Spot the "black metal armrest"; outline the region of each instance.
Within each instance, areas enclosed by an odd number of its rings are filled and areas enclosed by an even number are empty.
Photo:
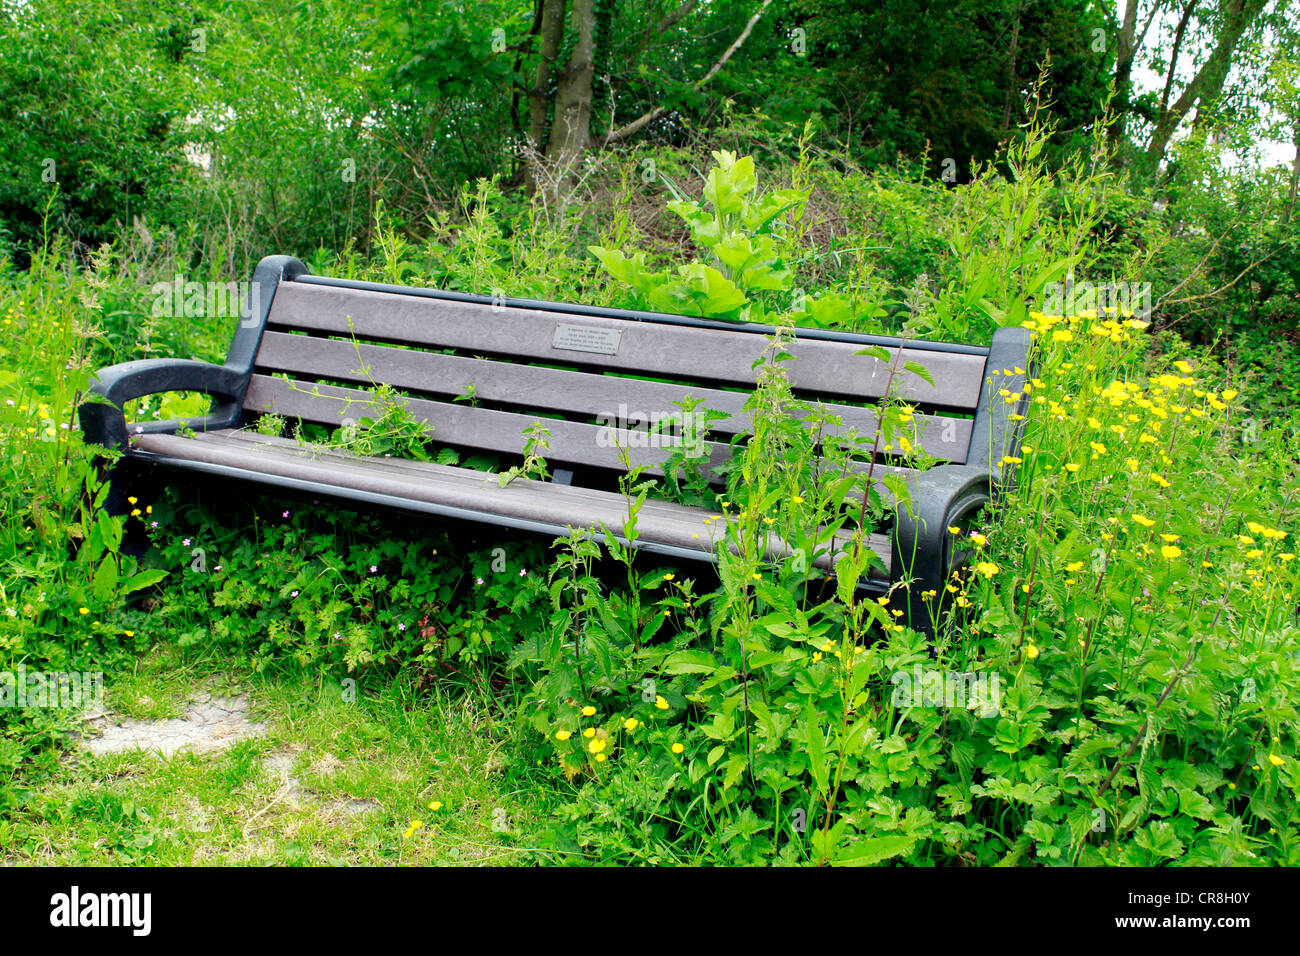
[[[78,410],[80,425],[86,440],[110,448],[122,448],[127,444],[128,432],[123,409],[126,402],[147,395],[170,391],[198,391],[214,396],[214,406],[208,415],[183,421],[151,422],[138,427],[147,432],[171,431],[183,425],[198,430],[236,426],[239,422],[242,397],[247,384],[248,373],[200,361],[175,359],[147,359],[122,363],[100,370],[89,391],[105,400],[83,402]]]
[[[911,492],[910,506],[899,503],[892,542],[892,577],[896,580],[914,579],[911,591],[939,590],[953,570],[962,562],[962,555],[954,547],[955,536],[948,530],[976,512],[991,499],[994,485],[990,472],[984,468],[962,465],[942,465],[909,478],[907,485]]]

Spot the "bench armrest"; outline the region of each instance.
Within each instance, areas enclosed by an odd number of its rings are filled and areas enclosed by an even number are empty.
[[[910,478],[907,483],[911,493],[910,508],[900,504],[897,510],[893,540],[893,578],[897,580],[914,579],[911,591],[915,594],[925,590],[941,590],[951,572],[964,562],[964,555],[954,550],[955,536],[948,531],[949,526],[959,526],[963,518],[970,516],[991,500],[994,484],[988,469],[964,465],[941,465]]]
[[[176,359],[146,359],[117,364],[99,371],[89,390],[106,401],[83,402],[78,409],[79,421],[86,440],[110,448],[124,448],[129,435],[123,409],[126,402],[147,395],[170,391],[199,391],[213,396],[216,401],[210,415],[181,421],[152,422],[138,426],[144,432],[173,431],[182,425],[198,430],[236,426],[239,422],[241,401],[247,378],[246,374],[226,367],[200,361]]]

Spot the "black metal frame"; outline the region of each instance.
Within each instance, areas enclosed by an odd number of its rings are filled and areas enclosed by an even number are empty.
[[[373,506],[422,512],[445,519],[475,521],[536,534],[558,535],[568,533],[562,527],[326,485],[262,475],[230,467],[179,461],[130,448],[123,406],[129,400],[165,391],[201,391],[215,398],[208,416],[137,424],[140,433],[168,433],[183,428],[199,431],[241,427],[244,422],[242,406],[277,288],[282,281],[502,306],[558,314],[580,315],[772,335],[776,328],[758,323],[734,323],[684,316],[425,289],[313,276],[302,261],[279,254],[261,259],[252,278],[259,294],[246,305],[224,366],[190,360],[156,359],[128,362],[101,370],[90,391],[106,401],[84,403],[78,411],[85,440],[125,452],[128,460],[252,481],[303,493],[344,498]],[[1030,332],[1017,328],[998,328],[989,347],[908,339],[908,349],[988,356],[966,464],[939,465],[911,481],[911,508],[899,508],[892,536],[893,582],[911,579],[911,620],[925,620],[916,598],[922,591],[935,590],[942,599],[945,580],[966,558],[947,529],[969,519],[1014,479],[1014,469],[997,464],[1017,446],[1020,422],[1029,404],[1024,388],[1029,369]],[[815,329],[797,329],[796,337],[892,347],[905,344],[901,338]],[[678,559],[713,561],[712,554],[646,543],[642,549]],[[1008,402],[1000,391],[1018,394],[1019,398]]]

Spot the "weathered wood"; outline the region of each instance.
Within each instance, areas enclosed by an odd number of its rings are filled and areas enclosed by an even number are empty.
[[[271,331],[266,333],[256,362],[258,372],[283,372],[306,378],[364,383],[373,381],[436,395],[468,396],[471,390],[477,400],[510,404],[516,408],[569,413],[639,428],[679,411],[675,404],[691,396],[705,407],[730,416],[713,422],[710,430],[730,436],[749,428],[749,414],[742,409],[751,392],[734,391],[473,358],[405,348],[395,348]],[[920,446],[938,459],[961,463],[970,445],[971,420],[919,414],[916,418]],[[827,413],[839,417],[844,424],[830,432],[842,434],[853,428],[861,435],[874,435],[879,417],[874,409],[832,403],[824,406]]]
[[[297,329],[395,343],[457,349],[473,354],[502,355],[576,366],[624,370],[632,373],[752,387],[755,381],[754,363],[771,347],[768,338],[757,334],[589,316],[577,316],[354,289],[286,283],[277,292],[268,320],[271,329]],[[874,357],[856,354],[862,349],[854,343],[804,339],[793,342],[788,351],[798,358],[785,364],[794,388],[830,400],[880,399],[889,381],[889,366]],[[903,348],[903,360],[925,365],[936,384],[932,386],[915,374],[901,371],[896,387],[905,398],[928,405],[970,411],[976,407],[984,375],[985,356]],[[585,347],[614,349],[614,354],[555,345],[562,326],[591,333]],[[567,345],[582,344],[576,332]]]
[[[649,438],[642,432],[458,404],[404,397],[401,402],[413,417],[432,426],[432,442],[511,455],[523,454],[523,429],[539,422],[550,431],[550,448],[542,454],[548,462],[625,471],[619,446],[626,447],[631,464],[645,467],[646,476],[663,476],[662,465],[675,450],[671,447],[648,447],[632,444]],[[333,427],[382,413],[370,391],[289,380],[254,374],[250,383],[245,408],[262,413],[270,413]],[[910,468],[850,459],[845,466],[851,471],[871,471],[878,487],[884,492],[881,480],[889,474],[905,478],[917,472]],[[732,453],[728,444],[706,441],[701,444],[707,455],[706,472],[715,486],[723,483],[722,477],[707,471],[728,461]]]
[[[432,426],[431,440],[443,444],[514,455],[523,454],[523,430],[538,422],[550,431],[550,449],[543,454],[547,461],[624,471],[618,445],[627,445],[631,464],[649,467],[648,474],[663,474],[659,466],[674,452],[672,447],[639,447],[631,445],[651,436],[585,423],[451,403],[408,398],[402,401],[413,417]],[[309,422],[336,426],[381,414],[369,391],[302,382],[289,382],[255,373],[252,378],[244,407]],[[730,448],[723,443],[704,441],[710,467],[721,465],[730,458]]]
[[[137,454],[158,456],[170,463],[203,463],[236,469],[253,477],[296,479],[336,487],[344,498],[350,490],[409,500],[430,502],[465,510],[599,532],[606,528],[618,536],[628,515],[625,501],[620,494],[518,478],[502,489],[493,474],[463,468],[399,459],[358,458],[334,450],[302,446],[290,440],[243,431],[215,431],[188,438],[166,434],[143,434],[132,441]],[[641,541],[694,551],[707,558],[725,534],[725,525],[704,509],[662,501],[646,502],[637,519]],[[886,535],[870,535],[868,544],[888,569],[891,560],[890,541]],[[788,546],[774,533],[767,535],[766,556],[770,559],[790,554]],[[824,554],[819,562],[824,566],[831,557]]]

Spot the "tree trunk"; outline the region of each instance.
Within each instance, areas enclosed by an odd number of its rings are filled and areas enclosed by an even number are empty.
[[[1297,120],[1293,132],[1293,140],[1295,148],[1295,155],[1293,160],[1287,206],[1282,217],[1282,225],[1290,224],[1297,198],[1297,188],[1300,183],[1300,120]]]
[[[1125,138],[1127,117],[1131,104],[1131,74],[1137,47],[1136,38],[1136,26],[1139,0],[1128,0],[1124,9],[1120,30],[1116,42],[1116,62],[1114,78],[1116,93],[1116,119],[1109,130],[1115,156],[1119,158],[1119,148]]]
[[[1018,49],[1021,26],[1022,13],[1021,4],[1017,2],[1014,12],[1014,18],[1006,74],[1006,90],[1004,107],[1003,130],[1009,132],[1011,128],[1014,106],[1019,101],[1017,77],[1018,79],[1017,67]]]
[[[569,61],[558,76],[551,130],[545,154],[549,188],[556,206],[561,205],[578,180],[580,167],[589,144],[594,70],[595,0],[574,0],[571,16],[576,37]]]
[[[1153,167],[1157,168],[1175,131],[1192,107],[1199,102],[1201,110],[1217,99],[1227,79],[1233,55],[1243,33],[1267,4],[1267,0],[1225,0],[1222,4],[1223,19],[1214,49],[1174,104],[1160,112],[1146,153]]]
[[[545,154],[547,147],[546,129],[548,110],[550,104],[549,89],[555,62],[559,54],[567,10],[567,0],[542,0],[540,36],[541,40],[540,56],[533,84],[528,91],[529,117],[526,145],[529,154],[525,156],[525,189],[531,196],[537,188],[534,171],[538,158]]]

